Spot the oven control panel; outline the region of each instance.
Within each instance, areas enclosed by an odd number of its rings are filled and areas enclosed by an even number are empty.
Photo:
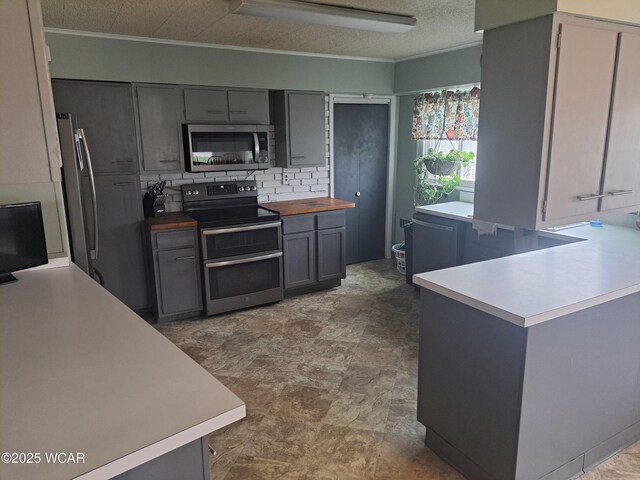
[[[236,181],[234,182],[218,182],[194,184],[183,185],[181,186],[183,202],[187,202],[226,198],[257,197],[258,194],[256,181]]]

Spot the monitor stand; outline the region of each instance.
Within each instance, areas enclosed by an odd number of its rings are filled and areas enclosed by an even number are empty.
[[[0,285],[7,283],[11,283],[19,280],[11,273],[3,273],[5,274],[0,274]]]

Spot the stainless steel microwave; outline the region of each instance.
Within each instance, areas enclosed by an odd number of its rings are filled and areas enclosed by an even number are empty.
[[[268,169],[270,165],[269,138],[269,126],[263,125],[218,125],[186,124],[183,128],[183,136],[185,144],[185,158],[187,171],[195,172]]]

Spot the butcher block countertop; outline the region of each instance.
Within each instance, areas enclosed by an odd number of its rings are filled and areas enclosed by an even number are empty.
[[[197,227],[197,222],[196,220],[181,212],[174,212],[158,217],[150,217],[145,219],[145,222],[151,230],[166,230],[184,228]]]
[[[282,216],[286,216],[335,210],[351,208],[355,208],[355,203],[342,200],[330,197],[320,197],[316,198],[310,198],[297,200],[293,200],[265,203],[261,203],[260,206],[279,213]]]

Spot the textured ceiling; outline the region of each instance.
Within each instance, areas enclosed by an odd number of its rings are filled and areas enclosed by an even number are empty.
[[[360,30],[321,26],[229,14],[227,0],[41,0],[45,27],[223,45],[386,59],[399,59],[479,42],[482,35],[473,31],[475,0],[313,0],[317,2],[413,16],[418,19],[418,26],[408,33],[400,34],[368,32]]]

